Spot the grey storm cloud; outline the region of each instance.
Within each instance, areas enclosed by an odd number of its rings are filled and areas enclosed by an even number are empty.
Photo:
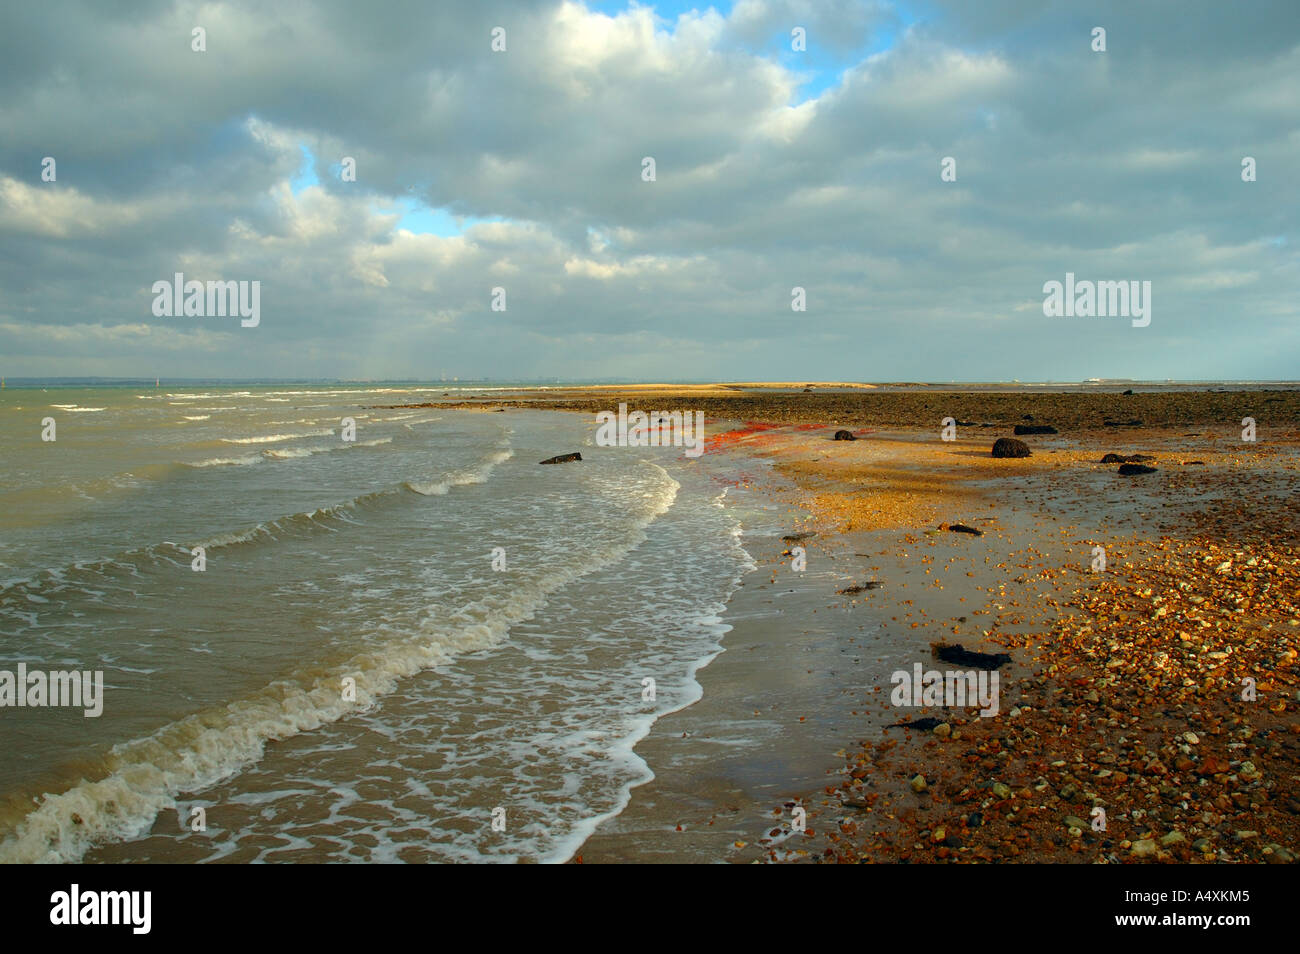
[[[6,374],[415,377],[447,372],[491,377],[938,380],[1295,377],[1299,357],[1296,158],[1300,153],[1300,8],[1293,2],[1095,3],[738,0],[734,5],[672,14],[634,5],[611,16],[577,3],[53,3],[8,6],[0,16],[0,361]],[[1119,320],[1045,318],[1042,285],[1069,272],[1088,279],[1152,281],[1153,321],[1144,329]],[[152,316],[150,286],[180,271],[188,278],[262,281],[262,324]],[[425,207],[469,219],[456,235],[403,228],[403,211]],[[779,49],[794,25],[807,29],[808,53]],[[305,148],[315,159],[315,185],[300,182]],[[807,312],[790,310],[792,287],[807,289]],[[356,159],[357,181],[340,180],[342,157]],[[492,288],[506,288],[507,311],[490,310]],[[57,181],[41,181],[43,157],[57,160]],[[939,178],[943,157],[956,160],[956,182]],[[1242,182],[1244,156],[1256,160],[1258,181]],[[206,52],[191,50],[193,28],[206,30]],[[490,49],[496,26],[506,29],[506,52]],[[656,159],[656,181],[642,181],[644,156]],[[1096,26],[1106,29],[1106,52],[1090,48]]]

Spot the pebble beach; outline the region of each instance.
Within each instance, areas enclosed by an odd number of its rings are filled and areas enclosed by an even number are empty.
[[[517,406],[593,412],[617,406],[705,411],[711,455],[732,455],[742,480],[784,508],[790,532],[760,551],[723,649],[739,647],[774,627],[773,619],[742,610],[761,590],[799,592],[798,613],[862,661],[852,675],[827,676],[814,715],[782,714],[802,732],[809,718],[827,724],[824,778],[778,797],[779,784],[694,792],[687,774],[674,779],[677,793],[636,788],[621,833],[597,832],[575,861],[681,857],[671,845],[704,828],[720,835],[692,843],[729,862],[835,862],[1291,863],[1300,847],[1300,555],[1296,548],[1300,391],[1279,387],[1036,392],[1028,389],[813,386],[749,385],[588,389],[455,402],[457,406]],[[937,667],[936,645],[1011,657],[999,670],[1001,706],[991,719],[972,707],[899,708],[890,702],[889,670],[903,661]],[[730,672],[725,653],[699,676],[704,694],[741,695],[726,682],[746,678],[761,695],[763,674]],[[991,457],[993,442],[1022,431],[1028,458]],[[678,716],[668,716],[641,745],[653,769],[656,737],[674,735]],[[1140,456],[1144,472],[1123,475],[1104,455]],[[851,613],[870,613],[880,630],[868,643]],[[787,665],[789,656],[773,648],[768,670]],[[1256,422],[1255,440],[1244,439],[1243,417]],[[725,716],[741,718],[754,693]],[[799,623],[787,613],[778,626],[787,633]]]

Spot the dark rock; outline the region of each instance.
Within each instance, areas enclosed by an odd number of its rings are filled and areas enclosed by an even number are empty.
[[[1132,389],[1128,389],[1124,391],[1121,393],[1124,395],[1133,395],[1134,391]]]
[[[1049,434],[1057,434],[1058,432],[1055,427],[1048,425],[1021,425],[1019,424],[1014,426],[1014,433],[1018,436],[1026,435]]]
[[[849,430],[837,430],[833,436],[833,440],[840,441],[849,441],[856,440],[856,438]]]
[[[971,534],[977,536],[982,536],[984,531],[962,524],[952,524],[948,526],[948,530],[952,532],[957,532]]]
[[[1102,458],[1101,463],[1105,464],[1118,463],[1136,463],[1146,461],[1154,460],[1155,458],[1149,455],[1121,455],[1113,453],[1108,453]]]
[[[1004,437],[996,440],[992,448],[992,456],[996,458],[1025,458],[1030,456],[1029,447],[1024,442],[1011,438]]]
[[[989,670],[996,670],[1001,666],[1011,662],[1011,656],[1005,653],[989,654],[981,652],[968,650],[958,644],[934,643],[931,648],[934,656],[940,660],[960,666]]]
[[[1205,465],[1205,462],[1201,460],[1193,460],[1184,462],[1184,466],[1199,465]]]
[[[795,543],[816,536],[816,532],[802,532],[788,535],[782,537],[783,542],[788,542]]]
[[[538,462],[543,465],[550,464],[555,464],[582,460],[580,453],[573,453],[560,455]]]
[[[1116,427],[1143,426],[1143,421],[1140,419],[1131,419],[1127,421],[1113,420],[1107,419],[1102,422],[1107,427]]]
[[[1157,472],[1157,468],[1142,464],[1132,463],[1125,463],[1120,466],[1118,470],[1118,474],[1128,476],[1146,474]]]

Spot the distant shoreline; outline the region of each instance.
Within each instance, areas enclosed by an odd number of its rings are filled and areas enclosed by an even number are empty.
[[[833,382],[799,379],[788,381],[731,381],[641,382],[508,380],[468,379],[453,381],[428,380],[290,379],[174,378],[151,376],[106,377],[76,376],[37,377],[5,375],[6,389],[75,388],[214,388],[335,387],[360,390],[370,388],[380,390],[406,389],[460,391],[630,391],[768,390],[819,391],[854,390],[923,390],[932,392],[1005,391],[1015,394],[1026,389],[1072,391],[1124,390],[1195,391],[1206,389],[1300,390],[1300,380],[1182,380],[1092,379],[1085,381],[891,381]]]

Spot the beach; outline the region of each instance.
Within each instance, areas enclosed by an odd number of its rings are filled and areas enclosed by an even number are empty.
[[[1295,390],[1155,390],[1149,394],[915,391],[846,393],[664,389],[555,393],[515,403],[593,413],[624,401],[642,409],[698,408],[712,414],[710,452],[764,465],[736,464],[759,493],[771,496],[806,550],[807,569],[792,570],[792,544],[774,536],[746,541],[759,565],[728,604],[724,652],[699,674],[702,701],[659,720],[638,749],[656,775],[578,851],[580,861],[754,861],[1291,862],[1300,830],[1298,672],[1300,565],[1295,546],[1299,403]],[[987,653],[1005,653],[999,711],[891,705],[891,672],[938,667],[931,645],[940,641]],[[1024,436],[1032,457],[994,460],[990,445],[1030,421],[1059,433]],[[1154,472],[1122,476],[1106,454],[1147,455]],[[924,731],[888,725],[927,718],[939,723]],[[960,422],[950,442],[941,435],[941,417]],[[1258,421],[1254,441],[1243,440],[1243,417]],[[882,584],[854,595],[837,592],[865,581]],[[848,428],[858,440],[832,441],[833,431]],[[807,812],[803,831],[793,821],[796,806]],[[955,523],[982,533],[952,532]]]
[[[1281,386],[965,387],[783,383],[637,387],[257,386],[6,390],[0,424],[17,456],[5,482],[0,612],[8,635],[0,670],[96,672],[103,686],[85,713],[44,695],[5,713],[6,771],[0,794],[0,861],[131,862],[884,863],[903,862],[1292,862],[1297,849],[1299,562],[1295,544],[1300,391]],[[703,419],[702,443],[608,444],[598,422],[638,411],[651,421]],[[57,442],[23,439],[42,415],[57,420]],[[1029,457],[992,457],[998,439],[1023,440]]]

